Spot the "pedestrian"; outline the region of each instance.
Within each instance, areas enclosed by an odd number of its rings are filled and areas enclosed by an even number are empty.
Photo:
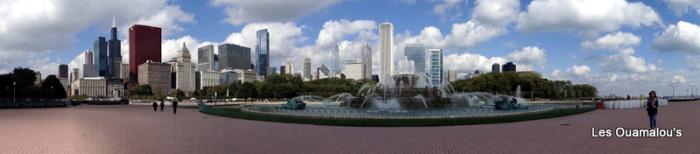
[[[164,110],[164,104],[165,106],[164,101],[165,100],[161,100],[160,105],[160,109],[162,113]]]
[[[172,102],[173,112],[175,115],[176,113],[177,108],[178,104],[178,101],[176,100]]]
[[[158,105],[156,101],[155,100],[152,104],[154,112],[157,112],[157,107]]]
[[[655,91],[650,91],[649,94],[646,105],[646,109],[649,117],[650,122],[650,126],[653,130],[653,128],[657,128],[656,124],[657,120],[656,119],[658,111],[658,99]]]

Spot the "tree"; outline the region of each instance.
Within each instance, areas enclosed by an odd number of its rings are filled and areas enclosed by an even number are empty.
[[[151,86],[147,84],[143,84],[145,85],[139,85],[133,90],[129,92],[133,95],[149,96],[152,96],[153,94],[152,89],[151,91]]]
[[[249,82],[244,82],[243,84],[242,82],[240,89],[235,93],[236,97],[241,98],[253,98],[257,97],[257,90],[254,84]]]
[[[42,83],[41,89],[41,93],[43,96],[43,98],[56,99],[62,99],[66,98],[66,92],[63,86],[63,85],[58,78],[54,75],[50,75],[46,77],[46,78]]]
[[[179,90],[176,90],[175,95],[176,100],[178,100],[178,101],[183,99],[184,97],[185,99],[185,93],[181,90],[177,89]]]

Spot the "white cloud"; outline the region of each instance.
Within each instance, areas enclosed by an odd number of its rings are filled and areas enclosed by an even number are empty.
[[[569,73],[575,76],[584,76],[590,73],[591,71],[590,67],[589,67],[585,65],[573,65],[573,66],[568,69],[567,68],[567,73]]]
[[[615,50],[620,50],[634,46],[638,45],[641,41],[641,38],[631,33],[622,32],[618,32],[616,33],[608,34],[595,40],[591,41],[586,41],[582,43],[582,47],[586,49],[594,49]]]
[[[679,16],[682,15],[682,14],[694,9],[696,12],[696,13],[700,15],[700,0],[664,0],[675,14]]]
[[[182,49],[183,44],[184,42],[189,51],[191,56],[191,59],[193,63],[197,63],[197,58],[198,54],[197,50],[200,45],[200,41],[188,35],[175,39],[171,39],[165,40],[162,42],[162,46],[161,61],[164,62],[168,61],[176,57],[178,52]]]
[[[518,70],[534,70],[535,67],[543,67],[546,61],[546,52],[545,50],[535,46],[529,46],[517,51],[515,51],[509,54],[508,54],[507,58],[512,61],[515,62],[518,67]]]
[[[224,42],[229,43],[233,43],[245,46],[251,48],[251,56],[255,55],[254,54],[257,36],[256,31],[263,29],[267,29],[270,34],[270,66],[278,66],[287,61],[287,58],[291,58],[298,54],[297,52],[299,43],[307,39],[306,37],[302,35],[302,27],[296,25],[295,23],[288,22],[286,23],[253,23],[245,25],[240,32],[236,32],[229,35]]]
[[[433,8],[433,13],[439,16],[442,20],[449,19],[455,19],[463,15],[459,12],[462,5],[463,0],[442,0],[439,2]]]
[[[676,25],[670,25],[656,38],[652,44],[652,48],[663,52],[670,51],[679,51],[696,54],[700,53],[700,26],[687,22],[683,21],[679,21]]]
[[[608,71],[610,72],[614,71],[618,71],[630,73],[642,73],[653,72],[661,69],[657,68],[655,64],[651,64],[646,62],[644,58],[640,57],[634,56],[634,49],[628,48],[617,53],[601,59],[600,63],[601,67],[604,71]]]
[[[170,34],[174,32],[180,32],[186,30],[177,23],[194,23],[194,15],[185,12],[181,10],[179,6],[165,6],[164,8],[152,16],[142,17],[137,21],[133,24],[141,24],[153,26],[162,28],[162,32],[164,36],[168,36]],[[126,27],[121,30],[126,34],[128,31]],[[133,25],[132,23],[128,25]]]
[[[628,2],[624,0],[586,1],[588,0],[535,0],[530,3],[526,12],[520,13],[517,23],[517,29],[527,32],[554,31],[568,30],[581,31],[587,33],[608,32],[617,30],[623,26],[637,27],[646,26],[650,26],[656,24],[661,24],[661,20],[658,14],[650,7],[641,2]]]
[[[376,22],[369,20],[357,20],[353,21],[343,20],[334,21],[336,20],[331,20],[325,22],[322,29],[319,33],[316,43],[318,46],[325,47],[330,47],[335,44],[345,39],[349,35],[354,36],[357,35],[354,40],[363,40],[376,39],[377,36],[374,32],[377,26]]]
[[[396,46],[403,47],[400,43],[420,43],[425,45],[425,46],[437,48],[470,48],[498,36],[506,34],[507,32],[506,26],[512,22],[519,9],[519,1],[515,0],[498,0],[488,1],[480,0],[476,2],[475,10],[472,15],[472,19],[463,23],[456,23],[452,25],[451,34],[443,35],[440,30],[432,26],[425,27],[421,32],[420,35],[408,37],[406,36],[397,37],[397,42],[401,42]]]
[[[296,0],[292,1],[288,0],[211,0],[212,4],[215,6],[225,7],[225,12],[228,17],[224,20],[227,22],[236,25],[247,23],[264,22],[285,22],[294,21],[302,17],[323,9],[331,6],[340,2],[342,0]]]
[[[41,58],[35,57],[49,57],[58,51],[69,49],[76,40],[75,35],[79,32],[90,27],[103,28],[105,35],[110,27],[112,17],[116,17],[117,25],[123,33],[130,24],[142,22],[155,24],[163,26],[164,32],[185,30],[179,24],[193,22],[193,16],[183,11],[177,6],[168,4],[166,0],[153,0],[136,2],[129,0],[96,1],[90,0],[6,0],[0,2],[0,14],[3,18],[0,22],[0,54],[11,54],[32,55],[36,56],[12,56],[12,60],[5,58],[0,58],[6,64],[0,65],[0,70],[9,70],[15,67],[26,67],[30,66],[35,69],[53,69],[53,63],[61,59]],[[49,70],[52,75],[57,72]]]
[[[500,26],[508,24],[516,18],[520,10],[520,4],[518,0],[478,0],[474,9],[474,13],[472,15],[472,19],[480,23],[497,26]]]
[[[682,84],[686,82],[686,80],[684,76],[680,75],[674,75],[672,79],[672,83],[677,84]]]
[[[463,53],[451,54],[445,56],[444,61],[445,68],[452,70],[456,70],[458,72],[471,72],[477,70],[479,70],[487,72],[491,71],[491,66],[495,63],[504,64],[507,60],[501,57],[487,57],[479,54],[473,53],[465,52]]]
[[[556,80],[561,80],[574,79],[578,80],[579,79],[588,77],[591,73],[591,69],[589,66],[585,65],[574,65],[564,70],[566,71],[562,71],[559,69],[554,69],[551,74],[550,77]]]

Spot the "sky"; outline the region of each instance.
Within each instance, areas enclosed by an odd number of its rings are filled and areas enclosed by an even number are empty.
[[[0,62],[0,73],[8,72],[17,67],[29,67],[45,74],[56,74],[58,64],[68,64],[72,68],[80,68],[83,52],[92,48],[92,44],[98,36],[108,37],[113,17],[119,30],[124,63],[128,63],[128,28],[135,24],[145,24],[163,28],[163,60],[173,59],[184,41],[195,58],[198,47],[210,44],[233,43],[253,48],[255,43],[255,31],[266,28],[270,31],[271,67],[277,67],[289,62],[298,68],[303,57],[310,57],[313,68],[330,62],[331,47],[340,45],[341,61],[358,59],[361,45],[368,44],[373,48],[374,74],[378,69],[378,24],[386,22],[393,23],[395,40],[393,50],[395,59],[402,57],[404,44],[419,43],[427,47],[445,49],[445,69],[457,70],[462,75],[477,70],[489,72],[493,63],[516,62],[519,71],[535,71],[552,80],[568,80],[578,84],[590,84],[597,87],[600,95],[640,95],[654,89],[661,95],[686,95],[698,89],[690,87],[700,84],[700,65],[697,61],[700,56],[700,0],[650,0],[646,1],[616,0],[373,0],[123,0],[0,0]]]

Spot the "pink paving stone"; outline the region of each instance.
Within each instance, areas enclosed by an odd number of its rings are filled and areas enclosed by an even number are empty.
[[[150,106],[121,105],[115,106],[95,106],[85,105],[77,107],[36,109],[0,109],[0,153],[185,153],[396,153],[700,153],[700,102],[674,103],[659,110],[659,126],[663,128],[673,127],[683,129],[683,137],[677,138],[591,138],[591,128],[614,128],[620,126],[628,128],[648,128],[647,117],[644,109],[618,110],[600,110],[577,115],[548,119],[510,123],[478,125],[431,127],[344,127],[278,123],[254,121],[212,116],[199,113],[196,109],[179,109],[177,115],[173,115],[169,107],[163,112],[153,112]]]

